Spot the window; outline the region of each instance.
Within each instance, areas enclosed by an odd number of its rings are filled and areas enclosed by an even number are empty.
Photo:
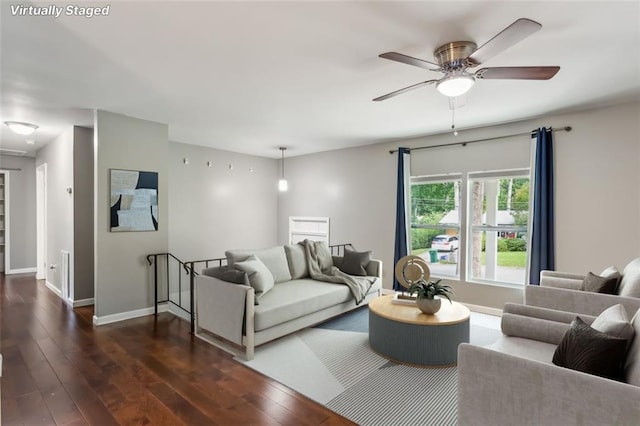
[[[421,256],[431,263],[430,268],[432,274],[440,276],[459,276],[459,264],[460,202],[460,178],[446,177],[417,177],[411,179],[411,250],[412,254]]]
[[[528,260],[527,243],[529,216],[529,169],[521,170],[469,173],[441,176],[411,177],[411,253],[422,257],[429,262],[432,275],[436,277],[456,277],[463,281],[515,284],[525,284]]]
[[[529,182],[528,171],[508,173],[469,174],[468,188],[469,194],[469,223],[468,276],[471,280],[521,284],[525,284],[527,260],[527,238],[529,211]]]

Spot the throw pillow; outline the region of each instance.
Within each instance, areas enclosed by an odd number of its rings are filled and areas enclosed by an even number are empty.
[[[640,298],[640,257],[627,264],[623,271],[618,290],[620,296]]]
[[[202,270],[202,274],[216,278],[230,283],[250,285],[247,274],[243,271],[234,268],[229,266],[222,266],[218,267],[214,267],[208,268]]]
[[[608,308],[604,311],[595,319],[591,325],[592,328],[610,336],[622,338],[630,342],[633,338],[635,333],[634,329],[628,319],[625,308],[621,304],[617,304]]]
[[[372,251],[360,252],[349,250],[345,250],[342,263],[339,268],[342,272],[352,275],[359,276],[366,276],[366,267],[369,263],[371,259],[372,255]]]
[[[601,293],[608,294],[615,294],[616,289],[618,281],[617,277],[613,277],[607,278],[599,276],[589,272],[582,282],[581,290],[591,292]]]
[[[261,260],[254,255],[252,255],[243,261],[234,263],[233,267],[244,272],[248,275],[250,285],[253,287],[256,293],[256,298],[260,298],[274,287],[274,277]]]
[[[584,323],[580,317],[576,317],[572,322],[569,329],[563,337],[554,354],[552,362],[556,365],[598,376],[618,380],[622,379],[622,367],[625,357],[627,345],[627,340],[613,337],[595,330]]]

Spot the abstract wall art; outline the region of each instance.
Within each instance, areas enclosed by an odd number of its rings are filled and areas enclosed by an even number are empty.
[[[110,169],[110,231],[115,232],[138,231],[158,231],[158,172],[152,172]]]

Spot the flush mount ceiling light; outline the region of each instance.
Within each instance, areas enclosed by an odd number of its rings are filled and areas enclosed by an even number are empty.
[[[6,121],[4,122],[14,133],[22,135],[29,135],[35,132],[38,128],[38,126],[34,124],[22,122],[12,121]]]
[[[280,147],[282,157],[281,158],[281,178],[278,183],[278,188],[280,192],[286,192],[288,189],[288,183],[285,177],[284,168],[284,163],[285,161],[284,156],[285,150],[288,148],[284,147]]]
[[[456,97],[464,94],[474,85],[475,79],[471,75],[464,73],[453,73],[453,72],[439,81],[436,85],[437,90],[442,94],[449,97]]]

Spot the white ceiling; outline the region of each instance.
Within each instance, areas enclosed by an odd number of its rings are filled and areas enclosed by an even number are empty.
[[[640,99],[640,1],[613,2],[519,2],[456,1],[320,2],[206,2],[110,1],[110,14],[105,17],[12,17],[10,3],[3,0],[1,14],[1,121],[16,120],[39,124],[33,149],[2,125],[0,148],[35,150],[72,124],[92,126],[94,108],[169,124],[169,140],[276,158],[280,156],[278,146],[287,146],[289,156],[448,131],[452,119],[447,100],[431,85],[379,103],[370,99],[441,74],[379,58],[380,52],[395,51],[433,61],[433,50],[448,41],[471,40],[481,45],[521,16],[540,22],[543,29],[486,62],[483,66],[560,65],[562,70],[550,81],[479,80],[467,96],[466,106],[456,111],[457,128],[465,128],[512,121],[555,112]],[[44,1],[30,3],[44,7],[55,2]]]

